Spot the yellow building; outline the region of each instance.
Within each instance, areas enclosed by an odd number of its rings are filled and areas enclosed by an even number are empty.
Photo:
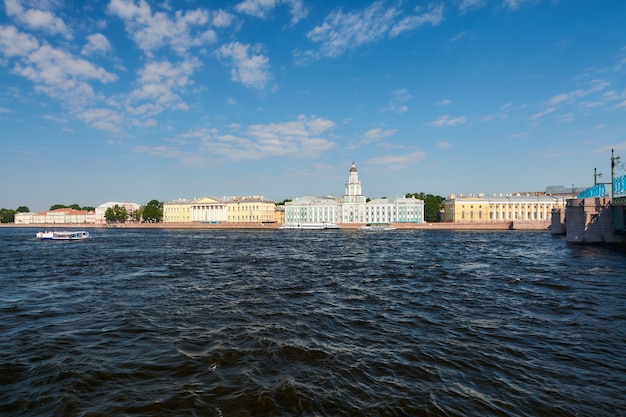
[[[179,199],[169,202],[165,202],[163,205],[163,223],[191,223],[191,200],[185,199]]]
[[[486,196],[480,194],[476,196],[461,196],[450,195],[444,203],[443,221],[459,223],[476,222],[534,221],[550,221],[552,208],[563,208],[565,204],[565,197],[559,196],[519,194],[492,196]]]
[[[230,223],[276,223],[275,212],[275,203],[271,201],[267,200],[260,196],[252,196],[248,197],[231,197],[226,204],[227,222]]]
[[[220,223],[226,221],[226,202],[212,197],[207,196],[202,198],[192,199],[180,199],[165,203],[163,206],[163,219],[164,223],[190,223],[194,222],[209,223]]]

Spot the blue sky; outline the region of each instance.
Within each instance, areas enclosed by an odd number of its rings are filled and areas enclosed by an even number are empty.
[[[592,186],[594,167],[609,179],[611,149],[626,158],[626,2],[622,0],[518,0],[366,1],[246,0],[242,2],[101,0],[87,2],[52,0],[4,0],[0,14],[0,176],[0,207],[45,210],[55,203],[96,206],[107,201],[147,202],[206,196],[261,195],[275,201],[306,195],[342,195],[352,161],[356,162],[365,195],[372,198],[422,192],[445,196],[452,193],[503,193],[544,190],[548,185]]]

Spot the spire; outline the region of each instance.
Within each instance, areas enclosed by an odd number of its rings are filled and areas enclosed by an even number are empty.
[[[357,170],[354,162],[353,160],[352,165],[350,170],[351,174],[353,172],[357,172]]]

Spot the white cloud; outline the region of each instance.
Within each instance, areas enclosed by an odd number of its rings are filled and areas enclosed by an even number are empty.
[[[504,2],[503,2],[505,6],[512,10],[518,10],[521,6],[522,4],[530,2],[536,0],[504,0]]]
[[[240,13],[264,19],[268,17],[268,16],[275,7],[278,2],[275,0],[245,0],[235,6],[235,10]]]
[[[172,141],[178,143],[180,147],[143,147],[136,150],[160,156],[179,159],[185,164],[193,164],[188,155],[197,155],[197,160],[210,160],[215,161],[217,156],[229,160],[258,160],[269,157],[315,158],[336,145],[321,135],[335,127],[334,121],[313,116],[309,117],[301,115],[295,120],[287,122],[251,125],[244,129],[238,124],[230,124],[230,133],[221,133],[215,128],[202,128],[193,130],[175,137]]]
[[[452,145],[450,142],[444,141],[439,141],[441,142],[437,142],[436,146],[440,149],[444,150],[448,149],[452,147]]]
[[[403,169],[408,165],[417,163],[423,160],[426,156],[425,152],[421,151],[417,151],[411,153],[400,155],[390,155],[373,158],[366,161],[366,165],[384,165],[392,169]]]
[[[408,107],[404,103],[408,102],[412,97],[407,89],[400,89],[392,92],[392,98],[386,108],[382,109],[382,111],[400,113],[404,113],[408,111]]]
[[[367,8],[349,13],[345,13],[341,10],[329,14],[321,25],[316,27],[306,35],[311,41],[321,43],[320,50],[321,55],[329,57],[336,57],[342,54],[347,50],[365,44],[374,42],[386,36],[400,14],[400,10],[393,8],[386,9],[382,2],[375,2]]]
[[[590,87],[585,89],[579,89],[566,93],[557,94],[549,99],[548,102],[549,105],[559,105],[572,102],[578,99],[586,96],[593,93],[600,91],[604,89],[610,85],[607,81],[601,80],[592,80],[590,83]]]
[[[68,105],[75,108],[80,108],[95,98],[95,94],[89,81],[98,81],[102,83],[107,83],[117,80],[117,76],[83,59],[76,58],[64,51],[47,45],[43,45],[31,51],[15,65],[14,72],[34,82],[37,90],[43,92],[51,97],[62,99]]]
[[[367,44],[375,42],[387,37],[392,38],[404,32],[411,31],[427,24],[438,25],[443,19],[443,4],[432,4],[423,14],[420,7],[415,9],[415,15],[395,7],[388,7],[381,1],[376,1],[366,8],[347,12],[340,9],[329,14],[320,25],[311,30],[307,35],[308,39],[321,45],[318,52],[311,50],[295,53],[300,60],[313,59],[323,56],[328,57],[338,57],[348,50]]]
[[[365,144],[375,142],[380,140],[386,137],[389,137],[395,135],[397,131],[396,129],[392,129],[384,130],[380,128],[376,128],[368,131],[362,136],[361,143]]]
[[[197,129],[177,137],[176,141],[183,140],[187,142],[195,139],[197,148],[187,152],[194,152],[208,159],[214,160],[218,156],[228,160],[257,160],[268,157],[278,157],[282,156],[315,158],[336,145],[321,135],[335,127],[334,121],[317,117],[308,117],[301,115],[296,120],[278,123],[252,125],[243,130],[240,125],[231,125],[232,132],[222,134],[215,129]],[[181,157],[186,153],[181,150]]]
[[[450,42],[456,42],[460,40],[466,36],[467,34],[467,32],[463,31],[461,31],[450,40]]]
[[[471,9],[476,9],[484,6],[486,1],[482,0],[462,0],[460,4],[459,3],[459,8],[461,12],[465,12]]]
[[[101,109],[90,109],[81,111],[75,115],[82,120],[88,125],[93,128],[100,130],[112,132],[117,132],[121,130],[122,115],[112,110],[100,108]]]
[[[558,119],[561,122],[572,122],[575,120],[574,113],[570,112],[564,114],[559,116]]]
[[[219,48],[216,55],[221,59],[230,61],[231,65],[231,79],[236,82],[239,82],[246,86],[261,89],[265,88],[266,84],[270,81],[271,77],[269,73],[269,60],[266,56],[259,54],[255,54],[255,49],[249,45],[245,45],[238,42],[232,42]]]
[[[8,57],[23,56],[36,49],[39,47],[39,42],[31,35],[19,31],[13,26],[0,26],[0,52]]]
[[[548,114],[552,113],[557,110],[556,109],[555,107],[550,107],[541,112],[533,114],[534,115],[529,116],[529,119],[533,120],[537,120]]]
[[[106,37],[99,33],[98,33],[87,36],[87,44],[83,48],[81,52],[84,55],[92,55],[100,53],[105,53],[109,52],[112,48],[110,43]]]
[[[454,126],[467,123],[466,117],[462,116],[456,117],[452,117],[448,115],[443,115],[436,120],[427,124],[435,127]]]
[[[414,15],[404,17],[393,26],[390,32],[390,36],[394,37],[404,32],[415,30],[415,29],[428,24],[435,26],[439,25],[443,20],[443,12],[444,8],[443,4],[431,4],[427,11],[425,13]],[[421,7],[415,9],[419,13]]]
[[[31,29],[43,31],[52,34],[58,34],[63,36],[68,39],[72,38],[71,32],[62,20],[49,11],[38,9],[25,9],[21,4],[19,0],[5,0],[5,8],[8,16],[13,17],[20,23]]]
[[[212,25],[218,28],[222,28],[230,26],[235,18],[235,16],[223,10],[219,10],[213,13]]]
[[[171,19],[165,12],[152,12],[151,6],[142,0],[137,5],[134,0],[111,0],[107,8],[107,12],[122,19],[129,35],[133,39],[146,55],[151,56],[157,50],[167,45],[180,55],[186,54],[191,47],[197,47],[216,42],[216,35],[214,31],[206,28],[209,22],[209,12],[203,9],[190,10],[183,12],[178,11]]]
[[[138,82],[141,86],[129,95],[130,102],[127,110],[134,114],[150,116],[160,113],[165,110],[187,110],[188,106],[181,98],[178,92],[183,91],[192,83],[191,76],[195,68],[199,64],[194,60],[186,60],[176,64],[167,61],[153,62],[148,63],[140,70]]]
[[[444,106],[448,105],[452,103],[452,100],[448,99],[442,99],[435,103],[438,106]]]
[[[285,0],[281,1],[275,0],[245,0],[235,6],[235,10],[240,13],[245,14],[259,18],[264,19],[268,18],[276,6],[283,3],[289,6],[291,17],[291,23],[292,25],[297,23],[308,15],[308,10],[304,5],[302,0]]]

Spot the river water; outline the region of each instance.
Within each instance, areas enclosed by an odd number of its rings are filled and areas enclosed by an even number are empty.
[[[96,229],[88,242],[36,242],[34,229],[0,227],[0,414],[10,416],[461,416],[626,416],[626,254],[609,248],[573,246],[544,232],[394,231],[390,232],[273,230],[269,231],[243,231]]]

